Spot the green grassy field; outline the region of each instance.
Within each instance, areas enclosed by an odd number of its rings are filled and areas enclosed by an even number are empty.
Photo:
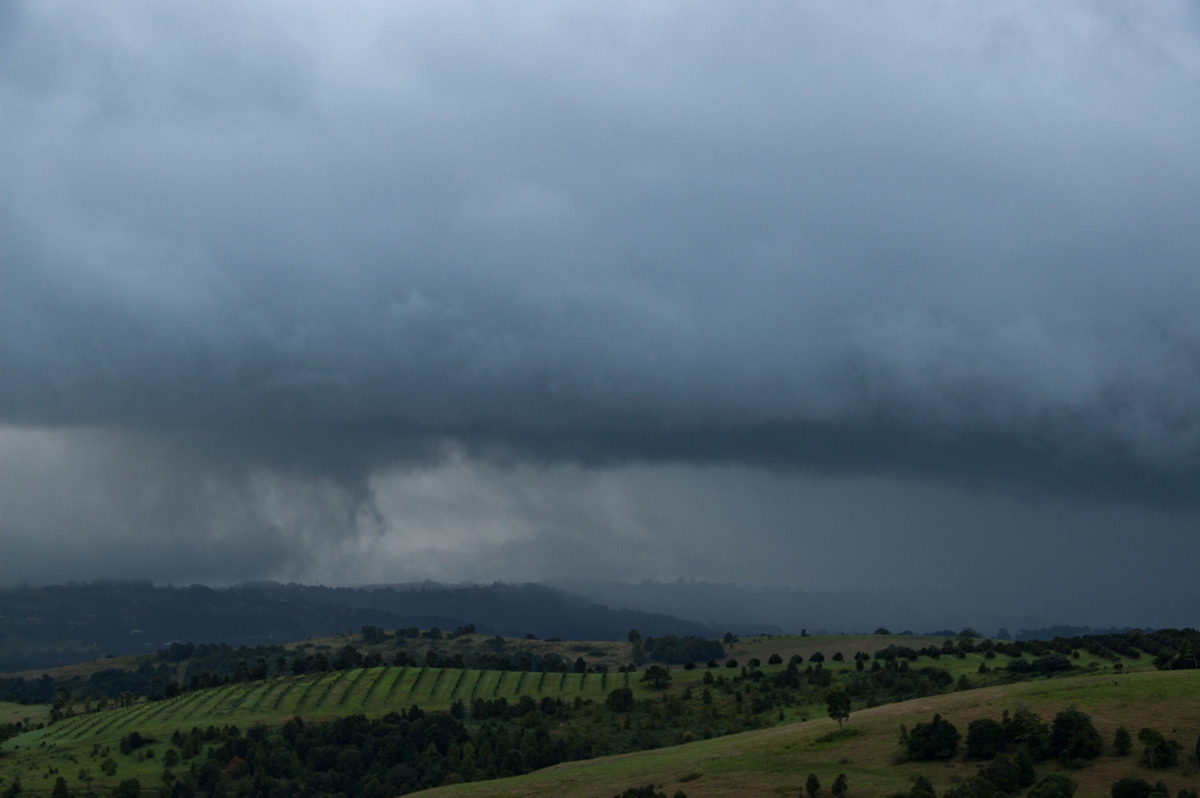
[[[1200,671],[1182,671],[1040,680],[949,694],[855,711],[846,726],[854,736],[829,738],[837,725],[827,717],[658,750],[565,764],[516,778],[438,788],[417,794],[431,798],[462,796],[497,798],[569,796],[576,798],[608,798],[633,785],[656,784],[669,795],[680,789],[690,798],[802,795],[807,774],[815,773],[827,788],[839,772],[847,774],[851,798],[870,798],[907,790],[914,775],[923,774],[941,792],[975,774],[979,765],[959,759],[946,763],[894,763],[899,726],[928,721],[936,711],[955,724],[964,735],[969,721],[982,717],[999,718],[1004,710],[1031,709],[1048,721],[1060,710],[1073,705],[1089,713],[1107,744],[1120,724],[1133,730],[1150,725],[1192,747],[1200,733]],[[1200,787],[1200,774],[1194,764],[1159,771],[1147,771],[1132,757],[1103,756],[1089,768],[1065,771],[1080,784],[1077,798],[1107,798],[1112,781],[1133,773],[1154,782],[1162,778],[1174,794],[1180,789]],[[1043,763],[1038,775],[1060,769],[1056,763]]]
[[[890,766],[898,723],[918,723],[934,711],[962,713],[952,719],[964,731],[975,710],[996,716],[1023,703],[1036,706],[1075,703],[1091,713],[1108,740],[1117,725],[1164,727],[1152,714],[1176,718],[1163,708],[1174,703],[1191,709],[1191,722],[1181,716],[1171,723],[1186,730],[1200,724],[1199,672],[1190,680],[1154,671],[1148,657],[1124,661],[1125,675],[1113,676],[1109,662],[1082,653],[1071,662],[1090,675],[992,687],[869,709],[856,705],[851,721],[860,736],[835,743],[814,742],[832,727],[821,703],[786,707],[764,719],[780,728],[556,769],[508,783],[474,783],[459,795],[612,795],[631,785],[652,781],[669,785],[676,777],[702,774],[686,780],[688,795],[746,795],[798,790],[808,772],[816,772],[827,785],[841,768],[851,779],[851,796],[881,795],[903,788],[912,766]],[[170,734],[196,727],[278,725],[299,714],[307,721],[330,720],[352,714],[379,716],[416,705],[428,710],[448,709],[454,702],[504,698],[513,704],[523,696],[602,701],[611,690],[628,685],[640,699],[661,694],[641,684],[639,673],[555,673],[469,670],[437,667],[373,667],[248,682],[192,692],[174,698],[74,716],[15,737],[0,747],[0,786],[19,776],[25,794],[48,794],[60,775],[76,789],[107,790],[122,780],[135,777],[148,789],[158,786]],[[943,643],[944,638],[828,635],[824,636],[746,638],[728,647],[727,657],[739,660],[737,668],[717,667],[711,677],[734,679],[753,657],[764,663],[776,652],[785,663],[795,653],[809,660],[818,650],[825,655],[825,667],[834,674],[853,672],[855,651],[871,653],[892,643],[916,648]],[[972,653],[919,658],[911,668],[936,667],[977,685],[992,677],[978,675],[980,665],[1002,670],[1009,658]],[[49,707],[0,704],[0,718],[39,724],[48,719]],[[706,669],[675,669],[669,695],[703,687]],[[118,752],[121,738],[134,731],[158,741],[126,756]],[[957,770],[939,765],[937,785],[974,772],[974,766],[960,765]],[[776,743],[803,756],[782,759],[767,749]],[[764,785],[764,792],[733,791],[737,782]],[[558,647],[596,649],[592,643],[557,643]],[[594,778],[595,791],[575,793],[574,789]],[[760,666],[768,674],[786,670],[786,664]],[[105,775],[100,766],[111,758],[117,771]],[[1184,745],[1194,745],[1195,734],[1180,733]],[[847,661],[831,661],[838,651]]]
[[[74,783],[85,770],[94,789],[109,788],[121,780],[136,777],[145,784],[156,783],[163,768],[161,760],[171,733],[198,727],[233,725],[243,729],[257,723],[280,725],[297,714],[309,721],[329,720],[352,714],[379,716],[416,705],[428,710],[447,710],[456,700],[468,705],[474,699],[518,701],[522,696],[601,700],[614,688],[627,685],[641,698],[652,692],[629,674],[503,672],[439,668],[378,667],[248,682],[198,691],[157,702],[140,702],[126,707],[76,715],[17,736],[0,746],[0,784],[6,785],[19,775],[25,793],[48,793],[60,774]],[[28,719],[35,724],[46,721],[50,708],[39,705],[0,704],[0,710],[11,723]],[[133,732],[159,741],[128,757],[118,753],[121,738]],[[100,765],[111,756],[118,764],[118,773],[109,778],[100,771]]]

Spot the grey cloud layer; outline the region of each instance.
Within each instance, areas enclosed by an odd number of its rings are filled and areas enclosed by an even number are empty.
[[[94,425],[174,431],[196,446],[365,485],[365,475],[391,461],[427,461],[448,438],[474,451],[582,462],[675,459],[926,474],[1117,491],[1137,500],[1178,501],[1193,492],[1200,438],[1200,217],[1200,25],[1194,5],[1166,3],[1128,13],[1099,4],[1049,10],[841,4],[692,6],[364,4],[349,11],[316,5],[27,4],[10,5],[2,49],[5,152],[0,420],[23,426]]]

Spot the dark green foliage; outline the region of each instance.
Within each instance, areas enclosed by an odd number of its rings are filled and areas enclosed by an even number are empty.
[[[1152,769],[1157,769],[1171,767],[1177,764],[1182,746],[1174,739],[1167,740],[1159,731],[1147,727],[1140,730],[1138,734],[1138,739],[1145,746],[1142,755],[1142,763]]]
[[[1007,798],[1006,794],[985,778],[975,777],[952,788],[943,794],[943,798]]]
[[[1010,756],[1001,754],[995,757],[986,767],[981,770],[979,775],[994,785],[1003,792],[1012,796],[1021,790],[1021,768]]]
[[[848,790],[848,781],[846,775],[843,773],[839,773],[832,784],[831,791],[835,798],[843,798]]]
[[[1114,735],[1113,746],[1114,753],[1119,756],[1126,756],[1132,748],[1132,737],[1129,731],[1123,725],[1116,730]]]
[[[665,668],[656,664],[648,667],[642,676],[640,681],[644,683],[649,683],[653,688],[660,689],[666,686],[672,679],[670,672]]]
[[[1072,798],[1077,788],[1076,782],[1067,775],[1059,773],[1050,773],[1038,780],[1029,790],[1027,794],[1028,798]]]
[[[5,790],[3,794],[3,798],[16,798],[22,791],[22,786],[18,776],[14,776],[12,781]]]
[[[1017,751],[1016,761],[1019,770],[1018,781],[1019,785],[1023,787],[1029,787],[1036,781],[1035,764],[1033,759],[1025,748],[1021,747]]]
[[[844,690],[840,689],[829,689],[823,694],[823,698],[827,704],[827,710],[830,717],[838,722],[839,729],[843,729],[845,719],[849,717],[851,709],[851,700]]]
[[[1071,708],[1058,712],[1052,724],[1049,741],[1049,753],[1053,756],[1057,756],[1064,766],[1073,767],[1080,767],[1099,756],[1103,750],[1102,740],[1089,715],[1077,709]]]
[[[1006,743],[1004,727],[996,720],[985,718],[970,722],[965,743],[966,755],[971,758],[982,759],[990,759],[1004,750]]]
[[[1040,761],[1048,757],[1050,731],[1049,726],[1042,721],[1038,715],[1027,710],[1019,710],[1011,716],[1006,711],[1001,721],[1008,743],[1015,747],[1024,747],[1033,761]]]
[[[918,774],[913,779],[913,784],[907,794],[907,798],[936,798],[936,792],[934,786],[925,776]]]
[[[1153,791],[1153,787],[1146,781],[1138,777],[1129,776],[1119,780],[1111,786],[1111,798],[1147,798]]]
[[[641,641],[641,649],[648,660],[669,663],[682,663],[688,660],[701,661],[723,657],[726,649],[716,640],[687,636],[680,638],[673,635],[668,635],[659,638],[649,637]]]
[[[136,778],[124,780],[116,787],[110,793],[111,798],[139,798],[141,790],[140,782]]]
[[[916,724],[908,736],[908,753],[911,759],[922,761],[954,758],[957,751],[960,734],[953,724],[943,719],[940,714],[936,714],[931,722]]]
[[[656,790],[653,784],[649,784],[643,787],[631,787],[624,792],[617,793],[613,798],[667,798],[667,793]],[[676,792],[676,798],[688,798],[688,794],[680,792]]]
[[[806,779],[805,785],[805,789],[809,797],[812,798],[819,793],[821,785],[819,778],[815,773],[810,773]]]
[[[66,781],[62,776],[57,777],[51,794],[51,798],[70,798],[71,794]]]
[[[1069,658],[1061,654],[1053,653],[1035,658],[1032,662],[1019,658],[1011,660],[1006,668],[1010,671],[1020,673],[1032,673],[1049,676],[1055,673],[1070,671],[1074,668]]]

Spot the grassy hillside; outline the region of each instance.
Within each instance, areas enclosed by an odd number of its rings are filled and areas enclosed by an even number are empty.
[[[626,686],[642,699],[651,694],[650,688],[640,683],[636,673],[546,673],[428,668],[377,667],[247,682],[193,692],[158,702],[140,701],[129,706],[70,717],[14,737],[0,746],[0,784],[6,784],[19,774],[24,792],[49,792],[59,774],[73,781],[85,770],[94,788],[112,787],[122,779],[137,777],[145,784],[156,782],[163,768],[162,759],[171,733],[198,727],[233,725],[245,728],[257,723],[277,726],[298,715],[309,721],[323,721],[356,714],[379,716],[416,705],[426,710],[447,710],[456,700],[468,705],[475,699],[505,699],[514,704],[523,696],[602,701],[609,691]],[[35,725],[45,721],[50,709],[43,705],[0,704],[0,709],[11,723],[28,719]],[[132,732],[157,741],[128,756],[118,753],[121,739]],[[99,766],[110,757],[119,764],[117,775],[106,778]]]
[[[923,772],[941,789],[976,772],[974,764],[892,766],[899,723],[913,725],[940,711],[965,733],[968,721],[1028,705],[1047,719],[1072,702],[1091,714],[1108,743],[1117,726],[1152,726],[1178,738],[1189,752],[1200,732],[1200,672],[1157,672],[1147,657],[1123,660],[1124,675],[1115,676],[1108,661],[1080,651],[1071,659],[1081,676],[987,687],[867,709],[858,700],[849,723],[856,736],[820,741],[832,728],[818,689],[800,690],[795,699],[751,709],[757,690],[773,675],[783,675],[791,658],[798,655],[808,664],[819,651],[835,684],[855,676],[855,652],[873,653],[893,643],[914,648],[946,644],[945,637],[823,635],[810,637],[764,636],[728,642],[725,656],[715,669],[673,670],[671,687],[655,692],[641,682],[639,672],[574,673],[480,670],[445,667],[368,667],[228,684],[163,700],[76,715],[10,739],[0,747],[0,788],[19,776],[24,794],[49,794],[60,775],[76,790],[106,791],[125,779],[137,778],[147,790],[159,786],[173,733],[198,728],[263,724],[277,728],[296,715],[311,723],[359,714],[375,717],[416,707],[442,711],[461,701],[468,711],[473,700],[547,698],[596,707],[558,729],[616,746],[599,750],[631,750],[630,740],[642,735],[638,748],[768,726],[779,728],[730,736],[639,754],[559,766],[538,774],[493,783],[475,782],[451,795],[612,795],[650,780],[695,795],[794,794],[812,771],[828,786],[839,771],[850,777],[850,798],[885,795],[905,788],[912,774]],[[516,640],[465,634],[458,639],[420,641],[439,654],[490,647],[584,657],[590,664],[626,662],[633,652],[629,643]],[[912,670],[935,668],[973,688],[1011,678],[1004,669],[1010,657],[976,652],[919,657]],[[1106,796],[1112,768],[1138,769],[1133,759],[1111,760],[1073,776]],[[645,712],[620,715],[605,710],[605,696],[623,686],[644,702]],[[45,722],[49,707],[0,704],[0,722]],[[353,641],[350,634],[298,646],[333,651]],[[120,742],[134,731],[153,742],[122,754]],[[1181,771],[1167,782],[1176,790],[1192,775]],[[690,713],[677,730],[669,717]],[[896,678],[905,679],[909,663],[902,662]],[[191,764],[185,760],[175,770],[186,773]]]
[[[1073,705],[1089,713],[1107,744],[1119,725],[1135,730],[1148,725],[1182,741],[1188,749],[1200,734],[1200,671],[1130,673],[1116,678],[1091,676],[1020,683],[908,701],[854,712],[846,728],[856,733],[847,737],[830,736],[838,729],[832,720],[820,719],[657,750],[561,765],[524,776],[490,782],[444,787],[417,794],[431,798],[474,796],[481,798],[529,798],[559,796],[610,798],[633,785],[656,784],[669,795],[680,789],[690,798],[801,795],[807,775],[815,772],[827,789],[839,772],[847,774],[851,798],[868,798],[908,790],[912,777],[924,774],[940,793],[976,773],[979,764],[959,758],[949,763],[894,763],[900,724],[912,727],[939,713],[965,733],[969,721],[985,717],[999,719],[1004,710],[1030,709],[1048,720],[1058,711]],[[1078,798],[1108,798],[1111,783],[1128,774],[1165,781],[1172,791],[1200,786],[1196,766],[1186,765],[1162,771],[1149,771],[1130,757],[1103,756],[1087,769],[1064,771],[1079,782]],[[1060,769],[1055,762],[1039,766],[1039,775]]]

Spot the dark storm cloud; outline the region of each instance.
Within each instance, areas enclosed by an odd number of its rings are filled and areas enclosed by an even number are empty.
[[[634,462],[749,465],[843,475],[864,474],[1195,508],[1200,467],[1200,216],[1200,20],[1192,3],[1164,3],[1131,11],[1100,4],[1031,8],[886,4],[572,5],[545,4],[157,4],[8,3],[1,28],[4,173],[0,234],[0,422],[14,428],[80,435],[117,464],[136,459],[118,438],[160,466],[128,483],[158,485],[163,516],[187,517],[188,487],[212,480],[271,551],[276,520],[252,485],[281,475],[334,491],[327,513],[372,514],[371,476],[393,468],[435,467],[450,456],[611,467]]]

